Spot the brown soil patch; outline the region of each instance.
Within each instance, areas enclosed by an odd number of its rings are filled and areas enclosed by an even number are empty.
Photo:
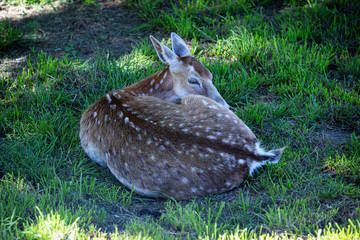
[[[59,1],[52,4],[40,6],[10,5],[5,2],[0,3],[0,21],[9,20],[11,24],[22,30],[28,40],[17,44],[4,52],[0,52],[0,68],[3,73],[1,75],[11,74],[16,69],[21,67],[31,52],[30,48],[34,48],[35,53],[44,52],[57,57],[61,57],[67,54],[79,59],[88,59],[104,51],[112,57],[116,58],[131,51],[133,44],[141,41],[150,35],[149,31],[143,30],[137,31],[136,29],[144,24],[138,17],[137,11],[129,8],[125,4],[115,0],[102,0],[97,2],[97,6],[88,6],[78,3],[68,3],[64,4]],[[156,36],[161,35],[158,33],[150,32]]]
[[[347,142],[351,140],[352,133],[351,129],[342,128],[334,127],[327,125],[324,124],[319,126],[319,130],[315,132],[313,137],[315,142],[318,142],[320,146],[326,146],[330,144],[334,147],[339,147],[343,145]]]

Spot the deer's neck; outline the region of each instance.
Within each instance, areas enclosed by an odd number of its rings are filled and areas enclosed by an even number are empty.
[[[156,73],[139,82],[127,87],[122,90],[128,93],[139,96],[152,96],[168,101],[174,101],[173,97],[175,93],[173,89],[173,82],[171,74],[168,66],[162,70]]]

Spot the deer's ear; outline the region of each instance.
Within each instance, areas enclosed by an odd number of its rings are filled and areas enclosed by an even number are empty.
[[[177,34],[172,32],[171,34],[172,44],[172,48],[175,54],[179,57],[187,57],[191,56],[191,53],[186,44],[184,40],[180,38]]]
[[[160,42],[152,36],[150,36],[150,38],[155,49],[161,61],[166,64],[171,66],[176,64],[178,60],[177,61],[177,56],[175,55],[173,51],[172,51],[167,47]]]

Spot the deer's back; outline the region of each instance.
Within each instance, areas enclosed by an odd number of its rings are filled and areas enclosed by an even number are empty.
[[[107,165],[115,176],[124,184],[141,194],[152,196],[160,196],[165,195],[177,198],[184,198],[222,192],[238,185],[249,175],[249,161],[260,157],[256,155],[255,148],[256,138],[249,128],[233,113],[219,104],[205,97],[192,95],[184,98],[181,104],[170,103],[153,97],[137,97],[121,92],[114,92],[104,96],[97,102],[89,107],[82,117],[80,136],[83,147],[92,159],[103,165]]]

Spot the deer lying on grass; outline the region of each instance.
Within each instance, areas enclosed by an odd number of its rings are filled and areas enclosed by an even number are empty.
[[[183,61],[185,51],[185,58],[191,58],[186,50],[179,50],[176,44],[180,42],[181,49],[185,43],[176,38],[173,48],[177,57],[171,55],[168,49],[152,38],[153,43],[161,60],[171,65],[161,72],[130,87],[107,94],[87,109],[82,117],[80,125],[80,137],[83,148],[92,160],[103,166],[107,166],[120,182],[140,194],[153,197],[170,197],[181,199],[219,193],[232,189],[241,183],[259,167],[267,163],[275,163],[279,161],[284,148],[266,152],[260,147],[260,143],[248,127],[232,112],[228,109],[227,105],[210,84],[211,74],[201,65],[193,59],[189,61]],[[201,86],[209,85],[203,92],[197,92],[191,87],[192,81]],[[189,86],[178,83],[184,81],[184,77],[189,78]],[[181,73],[176,74],[172,71],[180,69]],[[180,99],[182,104],[171,103]],[[173,44],[176,37],[173,33]],[[193,75],[197,79],[191,79]],[[201,95],[193,95],[194,92]]]

